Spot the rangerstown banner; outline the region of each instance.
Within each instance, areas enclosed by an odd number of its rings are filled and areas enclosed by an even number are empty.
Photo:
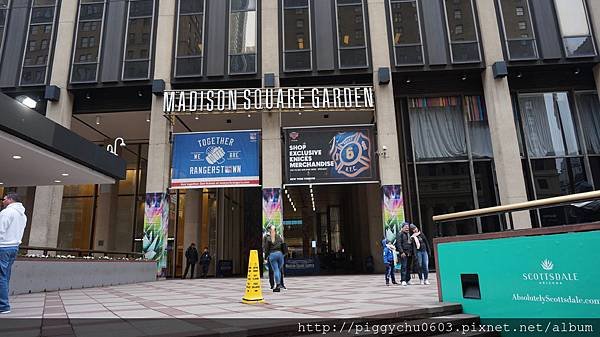
[[[174,134],[173,146],[172,175],[171,188],[189,188],[240,187],[259,186],[259,159],[260,131],[256,130],[249,131],[229,131]]]

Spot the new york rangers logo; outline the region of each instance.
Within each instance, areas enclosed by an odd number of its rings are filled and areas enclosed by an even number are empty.
[[[370,170],[371,164],[371,156],[370,151],[371,147],[369,138],[363,132],[344,132],[336,135],[331,141],[330,155],[335,164],[333,169],[335,174],[352,178],[359,176],[362,172]]]

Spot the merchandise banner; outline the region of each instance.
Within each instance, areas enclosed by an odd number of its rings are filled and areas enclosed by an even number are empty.
[[[256,130],[248,131],[228,131],[174,134],[173,141],[172,179],[171,188],[205,188],[228,187],[248,187],[259,186],[260,166],[259,154],[260,140],[260,131]]]
[[[285,165],[286,184],[293,185],[345,183],[372,182],[378,182],[378,177],[374,157],[373,125],[356,125],[352,126],[318,127],[310,128],[285,128]]]
[[[383,222],[385,238],[390,242],[395,244],[396,239],[396,235],[400,230],[405,218],[402,190],[401,185],[382,185],[382,200]]]
[[[157,261],[157,276],[162,277],[166,276],[167,258],[168,225],[169,219],[169,193],[147,193],[145,204],[144,229],[142,252],[146,259]]]

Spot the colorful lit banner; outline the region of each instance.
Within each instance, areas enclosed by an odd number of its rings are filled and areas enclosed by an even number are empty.
[[[260,166],[259,154],[260,142],[260,131],[254,130],[250,131],[228,131],[174,134],[173,145],[172,176],[171,188],[200,188],[231,187],[242,187],[259,186]]]
[[[374,143],[373,138],[374,130],[372,125],[359,125],[355,126],[302,128],[285,128],[285,161],[286,185],[300,185],[326,183],[328,184],[339,183],[376,182],[378,178],[374,157]]]
[[[278,234],[283,236],[283,227],[282,223],[283,217],[283,210],[281,194],[282,188],[263,188],[262,191],[262,223],[263,233],[266,233],[266,230],[269,225],[274,225]]]
[[[157,276],[166,276],[167,258],[168,223],[169,221],[169,194],[165,193],[147,193],[145,204],[144,229],[142,252],[146,259],[157,261]]]
[[[386,239],[395,244],[396,235],[400,230],[402,225],[405,220],[402,190],[401,185],[382,185],[382,206],[383,216],[384,234]]]

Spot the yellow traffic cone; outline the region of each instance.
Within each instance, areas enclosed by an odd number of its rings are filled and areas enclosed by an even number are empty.
[[[245,294],[242,299],[242,303],[249,304],[264,303],[264,299],[262,293],[260,278],[258,254],[258,250],[251,250],[250,253],[248,269],[246,287]]]

